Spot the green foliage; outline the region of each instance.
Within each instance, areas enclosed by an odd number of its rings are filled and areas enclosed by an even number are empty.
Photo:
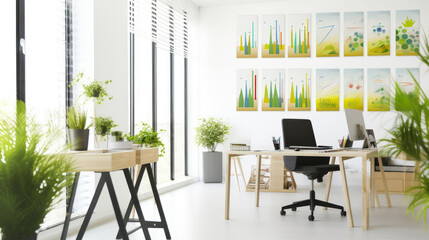
[[[67,112],[67,122],[68,128],[73,129],[87,129],[91,126],[90,125],[86,126],[87,117],[87,113],[78,106],[73,106],[75,107],[70,107]]]
[[[114,97],[108,95],[106,89],[107,85],[111,83],[112,81],[113,80],[98,81],[94,80],[89,82],[89,78],[85,78],[84,74],[83,73],[79,73],[72,81],[72,85],[76,85],[79,83],[81,83],[84,90],[83,95],[89,99],[93,98],[97,104],[100,104],[107,99],[110,100]]]
[[[416,174],[420,185],[408,188],[406,192],[411,197],[411,202],[409,203],[407,213],[411,213],[419,222],[423,216],[424,224],[426,225],[427,214],[429,207],[429,116],[429,99],[422,89],[420,85],[410,71],[408,72],[412,77],[416,86],[416,93],[418,97],[409,95],[396,84],[395,86],[396,94],[391,96],[395,99],[395,104],[399,110],[395,126],[389,131],[391,138],[380,140],[386,144],[382,149],[384,153],[390,156],[397,156],[401,153],[404,153],[420,163],[420,171]],[[429,46],[426,36],[424,42],[424,49],[418,53],[421,61],[429,67],[429,56],[428,52]]]
[[[200,119],[201,123],[196,129],[196,133],[195,143],[200,146],[207,148],[209,151],[214,152],[216,149],[217,144],[222,144],[226,140],[226,136],[230,134],[231,127],[220,118],[211,117],[207,119],[204,118]]]
[[[403,26],[406,27],[411,27],[413,26],[415,22],[414,20],[409,18],[408,16],[407,19],[403,22],[402,23]]]
[[[122,141],[124,140],[123,133],[120,131],[112,131],[111,134],[111,136],[115,138],[116,141]]]
[[[46,215],[59,200],[61,192],[71,183],[72,178],[63,173],[71,171],[71,162],[65,153],[65,149],[56,150],[51,149],[60,134],[58,130],[52,127],[44,128],[35,122],[32,117],[27,116],[24,103],[17,101],[17,108],[10,111],[0,108],[0,227],[4,239],[22,239],[33,235],[38,230]]]
[[[96,118],[95,119],[95,130],[97,135],[105,136],[106,134],[110,132],[112,128],[117,126],[114,122],[111,117],[98,117]]]
[[[161,129],[157,132],[150,126],[146,123],[142,123],[141,129],[136,135],[132,136],[128,134],[125,135],[128,141],[133,141],[134,144],[140,144],[144,145],[148,147],[158,147],[160,151],[159,157],[163,157],[165,153],[165,146],[160,137],[159,134],[166,131],[165,129]]]

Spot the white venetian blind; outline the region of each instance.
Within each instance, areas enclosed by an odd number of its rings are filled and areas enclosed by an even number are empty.
[[[140,35],[151,40],[156,43],[158,48],[163,49],[182,56],[187,56],[189,49],[189,26],[191,22],[196,22],[198,15],[198,7],[190,1],[182,0],[170,1],[172,0],[130,0],[130,32]]]

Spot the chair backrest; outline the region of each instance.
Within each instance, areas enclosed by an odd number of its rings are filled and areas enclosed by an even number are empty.
[[[284,144],[285,149],[291,146],[317,146],[313,130],[311,121],[308,119],[282,119],[282,125]]]
[[[317,146],[313,130],[311,121],[308,119],[282,119],[282,125],[284,144],[284,148],[288,148],[290,146]],[[329,164],[329,157],[305,157],[285,156],[284,160],[286,168],[292,171],[297,167],[303,166],[307,166]]]

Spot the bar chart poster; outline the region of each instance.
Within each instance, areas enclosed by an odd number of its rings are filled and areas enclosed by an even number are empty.
[[[236,58],[258,58],[258,50],[257,43],[258,33],[257,29],[258,23],[258,15],[252,15],[250,16],[238,16],[237,23],[237,35]]]
[[[258,111],[257,100],[257,69],[238,69],[237,72],[237,79],[236,84],[237,88],[236,109],[238,111]]]
[[[401,104],[403,100],[404,103],[411,101],[416,101],[420,98],[419,97],[417,93],[416,85],[414,79],[418,82],[420,81],[420,77],[419,68],[397,68],[396,71],[396,76],[395,80],[399,87],[406,95],[401,97],[395,92],[395,110],[398,111],[402,111],[409,110],[411,109],[407,109]],[[402,97],[404,97],[407,99],[402,99]]]
[[[350,109],[354,109],[364,111],[364,69],[344,69],[344,108]]]
[[[419,43],[420,27],[420,10],[401,10],[396,12],[396,56],[407,56],[418,55],[419,48],[420,42]]]
[[[284,96],[284,91],[285,73],[284,69],[263,69],[262,72],[263,93],[262,106],[262,111],[285,111]]]
[[[367,46],[368,56],[390,55],[390,11],[370,11],[367,13],[368,35],[368,42]]]
[[[311,69],[289,69],[287,73],[289,90],[288,95],[289,96],[288,101],[288,111],[311,111],[311,92],[310,88],[311,78]]]
[[[285,26],[285,15],[263,15],[261,19],[262,23],[262,42],[261,46],[262,58],[274,58],[285,57],[285,37],[284,32]]]
[[[367,69],[368,92],[367,107],[368,111],[390,111],[390,68],[378,68],[376,69]]]
[[[339,111],[339,97],[340,93],[339,89],[340,83],[340,78],[339,69],[316,69],[316,111]]]
[[[363,56],[364,52],[363,48],[364,44],[363,38],[364,32],[364,12],[345,12],[344,15],[344,56]]]
[[[291,35],[288,40],[288,57],[311,57],[310,39],[311,21],[311,14],[289,14],[287,19],[288,27],[287,33]]]
[[[340,17],[338,12],[334,13],[317,13],[316,18],[316,57],[338,57],[339,55],[340,27],[339,29],[340,23]]]

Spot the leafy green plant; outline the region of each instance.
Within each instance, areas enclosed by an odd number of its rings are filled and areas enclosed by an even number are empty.
[[[231,127],[220,118],[211,117],[207,119],[204,118],[200,119],[201,123],[196,129],[196,135],[195,142],[200,146],[207,148],[209,151],[214,152],[216,149],[217,144],[222,144],[226,140],[226,136],[230,134]]]
[[[79,106],[73,106],[75,107],[70,107],[67,112],[67,124],[70,129],[87,129],[91,126],[89,124],[88,126],[86,125],[87,119],[87,115],[86,111],[82,110]]]
[[[110,100],[114,97],[108,95],[106,89],[107,85],[111,83],[112,81],[113,80],[98,81],[94,80],[90,82],[89,78],[85,78],[85,77],[84,73],[80,73],[72,80],[72,85],[76,85],[80,83],[81,83],[84,90],[83,95],[90,99],[93,98],[97,104],[100,104],[107,99]]]
[[[112,137],[115,137],[115,140],[118,141],[122,141],[124,140],[123,133],[120,131],[112,131],[111,134]]]
[[[416,95],[411,96],[401,89],[397,83],[395,86],[395,95],[392,96],[399,111],[395,126],[388,131],[392,137],[380,140],[386,144],[382,149],[387,154],[394,157],[404,153],[420,163],[420,169],[417,173],[417,179],[420,184],[417,186],[412,186],[406,190],[407,195],[411,197],[411,201],[408,206],[407,214],[410,213],[415,217],[417,222],[423,217],[425,226],[426,226],[427,213],[429,209],[429,117],[429,98],[424,92],[420,84],[410,72],[409,73],[413,79],[416,87],[415,91]],[[429,56],[428,52],[429,46],[426,36],[424,42],[424,47],[422,51],[418,52],[419,59],[429,67]]]
[[[52,127],[44,128],[35,122],[32,117],[27,115],[24,103],[18,101],[15,109],[8,111],[4,108],[0,110],[0,227],[2,234],[2,239],[23,239],[35,235],[45,217],[59,200],[62,191],[71,184],[72,178],[64,174],[72,170],[71,160],[66,155],[65,148],[56,150],[52,149],[60,135],[58,130]]]
[[[159,134],[166,131],[165,129],[161,129],[157,132],[150,126],[146,123],[142,123],[140,131],[135,135],[131,136],[128,134],[124,135],[128,141],[133,141],[134,144],[140,144],[144,145],[148,147],[159,147],[159,151],[160,151],[159,157],[163,157],[165,153],[165,146],[160,137]]]
[[[112,128],[117,126],[114,122],[111,117],[99,117],[95,118],[95,128],[96,134],[104,136],[111,131]]]

